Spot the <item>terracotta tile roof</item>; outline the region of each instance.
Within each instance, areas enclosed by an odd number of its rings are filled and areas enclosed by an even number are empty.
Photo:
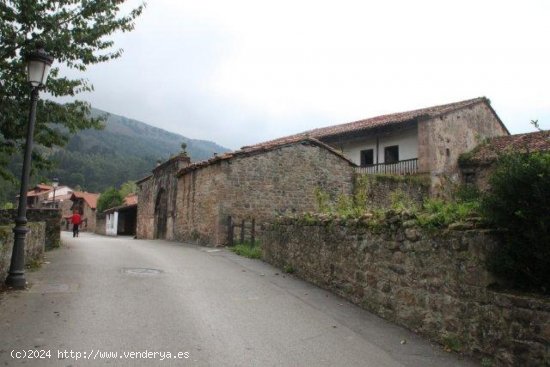
[[[194,163],[181,169],[178,173],[178,176],[197,169],[211,165],[218,162],[228,160],[240,156],[246,156],[258,154],[266,152],[285,146],[296,144],[306,144],[315,145],[326,149],[355,167],[355,164],[340,152],[328,145],[316,139],[302,136],[300,135],[296,135],[251,146],[243,147],[239,150],[218,155],[206,160]]]
[[[136,193],[129,193],[124,199],[124,204],[128,206],[133,205],[137,205],[138,201],[138,197]]]
[[[44,191],[53,190],[53,186],[47,185],[42,183],[37,185],[36,185],[35,189],[37,188]]]
[[[540,151],[550,151],[550,131],[541,131],[529,133],[495,137],[490,139],[486,142],[481,144],[465,155],[465,159],[461,160],[461,165],[476,164],[485,164],[490,163],[497,159],[499,154],[505,152],[515,152],[522,153]]]
[[[327,127],[314,129],[290,136],[270,141],[262,144],[269,143],[291,138],[302,137],[312,137],[318,139],[322,139],[347,133],[369,130],[377,127],[388,126],[418,119],[431,118],[441,116],[445,114],[480,103],[485,103],[490,106],[489,100],[485,97],[480,97],[453,103],[435,106],[409,111],[384,115],[342,124],[335,125]]]
[[[95,209],[96,209],[97,205],[97,201],[100,195],[99,193],[90,193],[86,192],[74,191],[72,195],[71,196],[71,200],[82,199],[87,203],[90,208]]]
[[[49,191],[40,191],[32,190],[27,192],[27,197],[43,196],[47,196],[47,195]],[[17,196],[19,196],[18,194]]]
[[[210,165],[223,160],[227,160],[239,155],[254,154],[274,149],[281,146],[295,143],[308,141],[325,148],[354,164],[340,152],[319,140],[345,133],[363,131],[382,126],[388,126],[405,122],[417,119],[432,118],[480,103],[486,103],[492,111],[489,100],[485,97],[480,97],[458,102],[419,109],[410,111],[384,115],[358,121],[310,130],[305,132],[276,139],[250,146],[246,146],[237,151],[225,153],[200,162],[193,163],[179,171],[178,175],[206,166]],[[140,182],[144,182],[147,178],[140,180]],[[501,121],[502,126],[507,130]],[[495,113],[496,118],[500,121]]]

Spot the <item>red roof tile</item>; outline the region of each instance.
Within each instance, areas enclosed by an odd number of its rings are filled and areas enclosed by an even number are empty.
[[[136,193],[129,193],[124,199],[124,204],[128,206],[132,205],[136,205],[138,202],[138,197]]]
[[[467,165],[469,163],[478,164],[489,163],[497,159],[500,153],[513,152],[522,153],[540,151],[550,151],[550,131],[541,131],[529,133],[512,135],[508,136],[501,136],[492,138],[475,148],[470,153],[466,155],[467,159],[463,161],[462,165]]]
[[[72,195],[71,196],[71,200],[79,199],[83,199],[88,205],[91,209],[96,209],[97,205],[97,201],[100,195],[99,193],[90,193],[86,192],[74,191]]]
[[[305,132],[276,139],[250,146],[243,147],[239,150],[216,156],[204,161],[194,163],[180,170],[178,175],[190,171],[224,160],[230,159],[238,155],[243,155],[256,153],[271,150],[284,145],[296,143],[302,141],[309,141],[322,146],[352,163],[349,159],[330,146],[325,144],[319,140],[325,138],[345,133],[362,131],[382,126],[387,126],[422,118],[432,118],[480,103],[486,103],[490,107],[488,98],[483,97],[473,99],[409,111],[379,116],[363,120],[310,130]],[[147,178],[140,180],[144,182]]]
[[[37,188],[44,191],[53,190],[53,186],[47,185],[42,183],[37,185],[36,185],[35,189]]]
[[[290,136],[266,142],[261,144],[271,143],[291,138],[304,137],[309,137],[321,139],[346,133],[362,131],[378,127],[387,126],[423,118],[432,118],[480,103],[485,103],[489,105],[489,101],[485,96],[473,99],[447,104],[435,106],[409,111],[384,115],[352,122],[314,129]]]

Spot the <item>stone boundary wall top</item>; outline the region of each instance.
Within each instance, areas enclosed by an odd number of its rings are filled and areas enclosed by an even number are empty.
[[[28,222],[46,222],[45,249],[48,250],[59,247],[61,243],[60,237],[62,214],[60,209],[35,209],[29,208],[26,215]],[[2,209],[0,212],[0,225],[10,225],[15,224],[14,221],[17,215],[17,209]]]
[[[45,222],[31,222],[26,224],[30,231],[26,234],[25,249],[25,264],[29,264],[35,261],[41,260],[45,250],[46,226]],[[14,240],[13,231],[14,225],[0,225],[0,281],[4,282],[9,270],[13,246]]]
[[[390,218],[385,226],[368,228],[357,221],[351,224],[343,225],[336,222],[316,223],[279,222],[268,227],[261,236],[263,259],[281,268],[290,269],[301,278],[334,292],[376,314],[419,333],[452,349],[492,360],[495,366],[541,366],[550,364],[550,298],[497,292],[490,289],[495,280],[485,268],[485,260],[492,246],[497,244],[494,234],[484,230],[430,232],[402,224],[401,218]]]

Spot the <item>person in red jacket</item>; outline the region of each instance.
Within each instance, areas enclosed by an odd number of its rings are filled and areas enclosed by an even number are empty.
[[[79,226],[81,223],[81,217],[76,210],[74,212],[71,218],[71,221],[73,225],[73,237],[78,237],[79,233]]]

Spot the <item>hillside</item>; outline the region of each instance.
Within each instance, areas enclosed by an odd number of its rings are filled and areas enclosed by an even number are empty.
[[[95,116],[108,114],[104,130],[84,130],[73,136],[64,150],[55,153],[52,158],[58,162],[58,166],[52,174],[60,179],[61,183],[71,186],[79,185],[89,191],[101,191],[110,186],[117,186],[126,181],[138,179],[148,175],[158,160],[164,161],[173,155],[181,151],[181,143],[186,142],[188,155],[194,161],[206,159],[217,153],[229,150],[209,141],[190,139],[178,134],[172,133],[136,120],[94,109],[91,113]]]
[[[32,184],[43,181],[49,181],[54,177],[58,177],[61,185],[67,185],[74,187],[80,186],[82,190],[93,192],[100,192],[110,186],[117,186],[129,180],[136,180],[144,177],[149,174],[159,160],[163,161],[181,151],[181,143],[185,142],[187,146],[187,152],[193,161],[207,159],[215,153],[221,153],[229,150],[210,141],[192,139],[154,127],[142,122],[96,109],[92,109],[92,116],[108,114],[104,130],[83,130],[72,136],[64,149],[59,149],[51,153],[50,158],[56,162],[56,167],[50,172],[40,172],[31,178]],[[0,188],[2,192],[0,198],[2,202],[14,200],[18,190],[14,185],[0,180]],[[21,158],[16,156],[9,166],[15,177],[20,177],[21,167]]]

